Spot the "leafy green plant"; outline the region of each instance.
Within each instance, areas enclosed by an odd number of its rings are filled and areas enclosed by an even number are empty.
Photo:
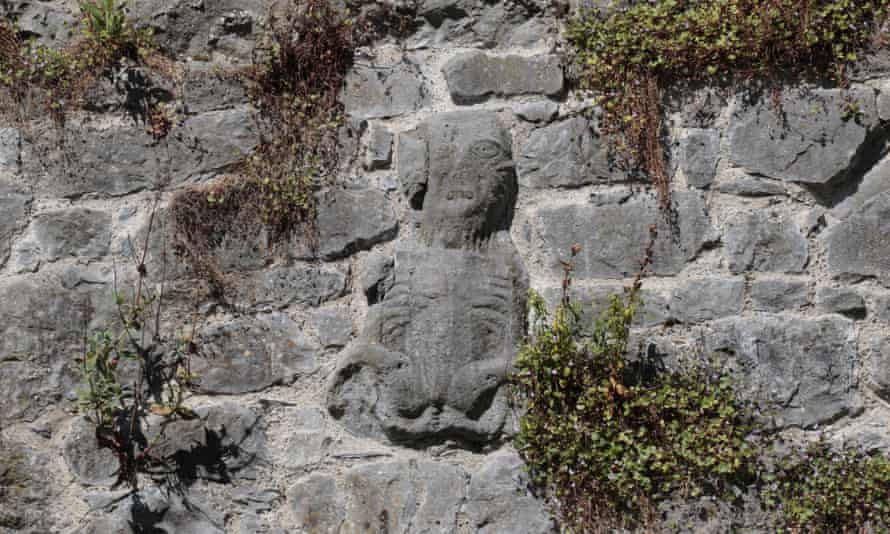
[[[588,10],[570,22],[568,37],[574,48],[580,86],[597,92],[603,112],[602,124],[627,164],[641,166],[655,183],[663,206],[669,205],[669,179],[661,138],[663,126],[662,98],[665,90],[678,83],[689,82],[736,84],[763,78],[777,78],[781,76],[827,78],[846,86],[848,66],[867,51],[886,44],[887,36],[883,27],[890,10],[889,0],[659,0],[633,3],[626,9]]]
[[[533,481],[547,492],[562,523],[574,533],[619,527],[634,527],[657,522],[656,505],[679,495],[694,497],[707,493],[732,501],[735,488],[746,486],[756,478],[758,448],[750,439],[754,426],[749,407],[739,399],[728,376],[716,365],[692,364],[683,369],[670,372],[649,359],[631,359],[628,344],[631,324],[641,305],[636,284],[624,298],[613,296],[607,309],[589,332],[581,328],[579,304],[569,299],[571,265],[567,266],[562,299],[551,316],[541,297],[532,292],[529,303],[535,319],[531,335],[519,351],[514,381],[519,400],[526,408],[515,444],[528,465]]]
[[[106,41],[117,41],[121,39],[127,26],[127,19],[125,11],[125,0],[119,3],[115,0],[93,0],[80,2],[80,9],[84,13],[86,21],[86,30],[91,35]]]
[[[163,291],[149,291],[146,282],[147,270],[146,259],[154,216],[153,212],[142,254],[136,266],[136,278],[131,292],[114,292],[120,322],[86,336],[83,352],[73,359],[82,386],[78,392],[78,410],[93,425],[98,446],[112,450],[119,463],[117,485],[125,483],[133,489],[139,488],[138,473],[170,472],[169,460],[152,452],[156,444],[145,438],[146,418],[153,413],[166,423],[177,418],[190,419],[196,415],[183,403],[195,380],[190,369],[190,357],[197,350],[192,342],[197,322],[192,323],[190,332],[178,339],[163,333],[161,324]]]
[[[770,478],[771,484],[764,489],[765,500],[772,505],[780,507],[782,528],[794,532],[821,533],[853,533],[866,532],[865,527],[869,526],[872,532],[890,532],[890,459],[885,456],[870,456],[853,449],[833,449],[825,441],[819,441],[788,455],[778,466]]]

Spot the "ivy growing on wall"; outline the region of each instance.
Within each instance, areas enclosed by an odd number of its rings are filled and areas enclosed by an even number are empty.
[[[692,82],[732,85],[759,80],[803,76],[832,81],[843,88],[847,85],[849,67],[864,54],[887,43],[888,34],[884,25],[890,12],[889,0],[659,0],[631,3],[631,7],[584,11],[569,23],[568,38],[574,49],[579,83],[582,87],[596,92],[603,111],[603,129],[610,136],[625,163],[640,166],[657,186],[662,206],[669,207],[670,188],[664,148],[661,142],[663,123],[662,99],[666,89],[677,83]]]

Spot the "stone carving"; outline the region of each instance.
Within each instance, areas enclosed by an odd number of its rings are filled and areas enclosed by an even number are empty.
[[[509,139],[493,113],[457,113],[437,116],[420,125],[416,133],[426,170],[425,177],[414,171],[407,191],[422,191],[419,239],[399,246],[396,251],[393,284],[380,303],[370,308],[365,329],[339,366],[329,389],[328,407],[331,413],[356,433],[399,441],[452,438],[475,442],[491,441],[501,431],[506,413],[506,392],[502,389],[524,326],[524,309],[527,286],[525,272],[508,233],[517,187]]]

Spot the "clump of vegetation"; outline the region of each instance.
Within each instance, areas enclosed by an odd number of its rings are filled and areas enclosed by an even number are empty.
[[[146,417],[153,414],[161,417],[165,424],[178,418],[191,419],[196,415],[185,406],[186,394],[193,387],[195,378],[190,371],[190,360],[196,349],[193,340],[197,323],[193,322],[190,329],[177,339],[164,333],[162,326],[163,288],[151,292],[146,281],[148,245],[155,216],[153,211],[144,246],[136,266],[136,277],[131,291],[119,291],[115,286],[115,299],[119,314],[119,322],[84,337],[84,351],[73,360],[82,385],[78,393],[78,407],[81,414],[94,425],[98,447],[112,450],[117,459],[119,468],[115,486],[124,483],[137,490],[139,473],[171,472],[170,460],[154,453],[153,449],[156,444],[148,440],[144,434]]]
[[[828,78],[843,87],[847,85],[847,67],[863,53],[887,43],[885,24],[890,10],[888,0],[659,0],[633,3],[629,8],[603,11],[590,10],[570,22],[568,36],[575,49],[579,80],[582,87],[598,92],[603,112],[602,127],[611,137],[626,163],[639,165],[656,184],[663,207],[669,206],[669,178],[661,139],[663,124],[662,99],[665,89],[679,82],[704,82],[732,84],[783,75]]]
[[[321,186],[332,183],[341,162],[340,132],[345,123],[344,109],[339,97],[354,59],[355,50],[381,36],[382,32],[404,32],[407,15],[394,9],[376,5],[355,15],[348,10],[339,10],[327,0],[290,2],[279,16],[270,16],[268,33],[260,39],[252,64],[243,75],[258,111],[259,146],[242,163],[233,175],[212,184],[181,192],[173,201],[173,216],[177,231],[178,251],[188,259],[196,270],[209,276],[216,290],[223,290],[222,274],[209,257],[210,249],[228,232],[265,226],[268,230],[269,247],[298,233],[309,248],[315,247],[316,192]]]
[[[728,372],[714,362],[689,363],[670,370],[652,357],[636,356],[629,348],[630,327],[640,307],[640,275],[623,297],[615,295],[592,328],[582,328],[580,304],[570,298],[572,264],[566,262],[562,298],[551,315],[541,297],[532,292],[529,305],[534,319],[530,335],[520,350],[513,379],[516,396],[524,410],[515,444],[527,465],[532,481],[550,501],[555,516],[568,532],[613,532],[617,529],[662,528],[664,507],[708,495],[731,505],[742,504],[742,498],[757,498],[773,518],[776,531],[819,533],[860,533],[865,524],[881,533],[890,528],[890,457],[869,455],[850,449],[836,450],[821,441],[777,459],[774,445],[779,437],[763,428],[754,405],[741,399]]]
[[[636,284],[624,300],[616,295],[590,333],[581,330],[579,305],[568,298],[571,267],[567,267],[562,299],[551,317],[541,297],[533,293],[529,301],[535,319],[531,335],[518,354],[515,387],[528,412],[522,417],[517,447],[527,463],[534,482],[546,490],[555,502],[558,518],[574,532],[637,526],[654,521],[658,503],[680,495],[695,497],[706,493],[731,500],[733,487],[743,487],[755,479],[757,447],[748,439],[754,428],[749,408],[738,398],[727,375],[715,366],[692,366],[680,372],[660,369],[656,362],[628,359],[629,331],[640,302]]]
[[[890,458],[882,456],[870,456],[853,449],[835,450],[823,441],[810,444],[807,448],[789,456],[779,465],[774,476],[769,477],[772,482],[764,491],[765,500],[772,506],[780,506],[782,513],[782,527],[792,532],[819,532],[854,533],[865,532],[866,525],[870,527],[872,532],[890,532]]]
[[[22,38],[17,28],[8,20],[0,21],[0,86],[11,106],[17,109],[17,120],[22,121],[40,112],[48,112],[58,124],[64,121],[65,111],[82,106],[84,98],[100,77],[109,75],[111,69],[124,60],[147,64],[159,62],[150,29],[135,29],[127,20],[124,3],[113,0],[84,1],[79,4],[83,16],[81,37],[64,49],[57,49]],[[151,116],[150,109],[141,110],[147,116]]]

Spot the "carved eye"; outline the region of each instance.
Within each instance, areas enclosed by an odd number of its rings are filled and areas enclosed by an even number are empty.
[[[471,153],[475,156],[480,158],[489,159],[496,157],[502,153],[501,147],[495,142],[487,140],[481,140],[473,144],[470,149]]]

